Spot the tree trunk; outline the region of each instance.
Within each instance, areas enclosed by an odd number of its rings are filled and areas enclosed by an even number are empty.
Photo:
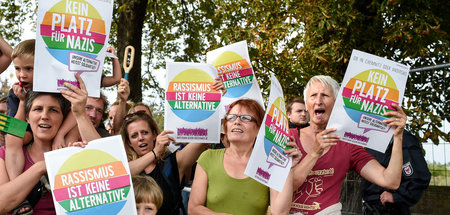
[[[135,48],[135,55],[133,67],[129,73],[130,93],[129,100],[136,102],[142,101],[142,84],[141,67],[142,45],[142,35],[148,1],[146,0],[119,0],[119,21],[117,31],[117,45],[118,49],[117,52],[122,68],[123,57],[126,46],[130,45]]]

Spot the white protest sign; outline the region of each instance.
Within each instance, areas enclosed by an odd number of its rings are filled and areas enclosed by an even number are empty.
[[[384,113],[389,111],[396,110],[390,105],[395,104],[399,105],[402,101],[409,72],[409,67],[393,61],[373,55],[356,50],[353,50],[350,61],[328,123],[327,128],[337,128],[335,133],[340,135],[342,141],[370,148],[384,153],[392,137],[394,129],[387,126],[383,121],[385,118]]]
[[[217,71],[212,65],[201,63],[167,62],[166,67],[167,72],[166,77],[167,78],[165,107],[164,129],[174,131],[173,137],[179,142],[220,143],[220,110],[223,108],[221,102],[221,92],[213,89],[213,85],[217,76]]]
[[[79,87],[79,84],[75,78],[74,73],[80,74],[85,83],[89,96],[99,97],[102,70],[109,36],[111,23],[113,4],[113,0],[39,0],[37,19],[36,38],[33,85],[33,91],[54,92],[58,92],[64,88],[63,83],[67,82]]]
[[[51,151],[44,154],[50,184],[52,191],[55,208],[57,214],[91,214],[95,215],[100,214],[136,214],[136,207],[134,194],[128,162],[121,136],[119,135],[110,137],[98,139],[90,142],[85,148],[77,147],[69,147],[54,151]]]
[[[287,149],[286,144],[289,140],[289,130],[288,121],[283,93],[281,86],[275,76],[272,73],[271,78],[271,84],[268,107],[266,111],[264,119],[259,131],[253,150],[245,171],[245,174],[265,185],[276,190],[281,191],[288,175],[292,164],[292,159],[282,152]]]
[[[264,104],[260,88],[253,70],[248,52],[248,49],[246,41],[242,41],[208,52],[207,53],[207,63],[211,64],[217,68],[219,76],[221,77],[224,85],[227,89],[227,91],[222,100],[224,107],[228,110],[229,105],[235,101],[242,98],[249,98],[255,100],[264,108]]]

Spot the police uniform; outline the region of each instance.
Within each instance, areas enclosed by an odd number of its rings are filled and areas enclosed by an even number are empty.
[[[431,175],[429,171],[421,149],[415,136],[405,130],[403,136],[403,144],[402,148],[403,152],[403,164],[402,177],[400,187],[396,190],[388,190],[371,183],[364,179],[362,179],[361,188],[362,196],[364,201],[363,206],[363,214],[410,214],[410,208],[419,201],[424,191],[428,186],[430,181]],[[382,166],[387,167],[391,156],[393,141],[391,140],[385,154],[370,149],[366,149]],[[383,206],[380,200],[380,195],[385,191],[391,192],[393,195],[394,203],[387,203]]]

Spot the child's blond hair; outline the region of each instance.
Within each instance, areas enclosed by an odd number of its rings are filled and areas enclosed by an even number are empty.
[[[162,205],[163,199],[163,195],[161,189],[154,179],[148,176],[144,176],[138,175],[132,177],[134,191],[135,193],[135,197],[136,203],[142,203],[146,202],[150,203],[154,203],[158,210]]]
[[[13,50],[11,55],[11,59],[15,59],[16,57],[23,56],[30,57],[34,57],[35,51],[35,39],[29,39],[31,40],[26,40],[19,43]]]

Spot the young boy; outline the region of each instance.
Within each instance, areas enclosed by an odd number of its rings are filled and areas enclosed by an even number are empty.
[[[163,197],[162,191],[154,179],[150,177],[137,175],[132,177],[134,191],[135,193],[136,206],[138,215],[155,215],[161,206],[162,205]]]

